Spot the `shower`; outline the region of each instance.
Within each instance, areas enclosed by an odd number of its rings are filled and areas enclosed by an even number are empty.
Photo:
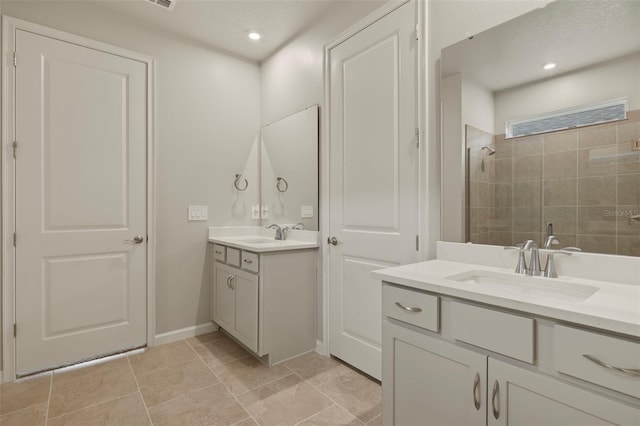
[[[495,154],[496,153],[496,149],[490,146],[482,146],[481,150],[485,150],[486,149],[488,153],[488,156],[491,156]]]

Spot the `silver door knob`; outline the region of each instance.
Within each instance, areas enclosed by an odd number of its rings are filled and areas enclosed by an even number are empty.
[[[125,240],[126,243],[133,244],[142,244],[140,243],[144,242],[144,237],[137,235],[139,236],[135,236],[133,239],[129,239]]]
[[[338,241],[336,237],[330,237],[327,239],[327,243],[334,246],[338,244]]]

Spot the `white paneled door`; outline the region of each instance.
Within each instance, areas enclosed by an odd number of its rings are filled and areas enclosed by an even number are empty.
[[[15,134],[18,145],[15,167],[16,221],[16,372],[20,375],[144,345],[146,341],[147,296],[146,261],[147,244],[146,203],[147,69],[146,63],[17,29],[15,36],[17,62],[15,76]]]
[[[372,270],[417,261],[418,209],[418,176],[419,154],[416,137],[418,96],[417,76],[416,3],[412,0],[329,50],[330,72],[329,94],[330,98],[330,169],[329,202],[330,206],[329,303],[330,353],[376,378],[381,378],[381,283],[371,277]]]

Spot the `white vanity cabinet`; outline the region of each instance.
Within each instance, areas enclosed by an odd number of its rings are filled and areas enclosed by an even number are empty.
[[[316,249],[308,249],[273,251],[262,253],[257,253],[235,247],[213,244],[211,264],[211,320],[231,336],[271,365],[315,349],[316,343],[315,325],[316,289]]]
[[[609,361],[620,363],[629,368],[640,368],[640,343],[627,339],[600,335],[592,331],[554,323],[546,318],[540,319],[525,313],[508,311],[493,306],[481,304],[383,282],[383,425],[392,425],[522,425],[541,426],[640,425],[640,400],[634,392],[640,392],[640,377],[620,373],[594,364],[558,354],[580,344],[587,345],[594,334],[593,342],[607,343],[609,348],[595,347],[588,350]],[[585,385],[579,380],[568,378],[567,374],[588,381]],[[579,351],[588,351],[585,345]],[[617,353],[621,348],[625,354]]]

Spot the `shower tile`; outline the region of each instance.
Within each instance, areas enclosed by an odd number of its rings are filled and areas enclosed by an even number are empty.
[[[544,242],[544,238],[541,232],[513,232],[513,241],[512,245],[518,244],[530,239],[536,242],[537,245],[541,247]]]
[[[616,128],[615,124],[608,124],[604,125],[599,125],[583,128],[578,130],[578,148],[589,148],[593,147],[611,145],[616,143]]]
[[[640,205],[640,173],[636,174],[619,175],[617,179],[618,205]]]
[[[618,205],[616,210],[617,228],[617,236],[636,236],[636,238],[640,237],[640,220],[631,220],[630,217],[640,215],[640,205],[633,205],[629,206],[623,205]]]
[[[640,173],[640,151],[634,150],[632,148],[632,142],[626,142],[617,144],[618,156],[618,173],[621,174],[636,173]]]
[[[583,250],[582,251],[609,254],[616,254],[616,236],[585,235],[577,234],[577,246]]]
[[[595,207],[578,207],[578,234],[603,235],[610,235],[615,236],[616,232],[616,217],[609,214],[609,212],[615,211],[615,206],[599,206]]]
[[[536,135],[534,136],[530,136],[511,139],[512,145],[512,151],[513,157],[518,157],[529,156],[533,155],[542,154],[543,148],[543,143],[541,135]]]
[[[512,203],[512,183],[495,183],[495,201],[496,199],[495,206],[498,207],[511,207]]]
[[[577,201],[577,179],[557,179],[551,180],[544,181],[543,194],[544,206],[575,206]]]
[[[617,173],[618,159],[618,152],[619,146],[610,146],[582,149],[578,151],[578,177],[589,177],[614,175]]]
[[[515,182],[513,185],[513,207],[539,207],[541,201],[542,181],[529,181],[525,182]]]
[[[545,226],[549,223],[553,223],[554,235],[563,234],[575,234],[577,226],[577,207],[544,207],[543,223]]]
[[[513,233],[511,232],[494,232],[491,238],[492,240],[492,244],[497,245],[502,245],[504,246],[513,245]]]
[[[554,235],[558,238],[560,244],[557,247],[561,248],[566,247],[576,247],[577,245],[577,235],[575,234],[558,234]]]
[[[502,159],[495,159],[495,182],[506,183],[512,181],[512,158],[504,158]]]
[[[492,228],[494,231],[498,231],[503,232],[512,230],[512,208],[508,207],[509,208],[495,208],[495,217]]]
[[[496,150],[495,159],[512,158],[512,144],[510,140],[504,140],[504,134],[494,136],[494,142]]]
[[[573,150],[577,149],[577,130],[568,130],[566,131],[554,132],[543,135],[543,149],[544,153]]]
[[[617,239],[617,244],[618,254],[624,255],[635,256],[640,256],[640,238],[636,237],[619,236]]]
[[[602,177],[594,177],[578,178],[578,206],[591,206],[612,205],[616,204],[616,176],[604,176]]]
[[[640,121],[634,121],[630,122],[628,121],[617,125],[618,126],[617,143],[620,144],[630,143],[640,138]]]
[[[541,180],[542,175],[542,155],[530,155],[532,156],[516,157],[514,158],[513,169],[513,181]]]
[[[574,149],[573,151],[568,151],[544,154],[543,159],[543,173],[544,179],[557,178],[572,178],[577,176],[577,153]]]
[[[514,232],[535,232],[539,233],[541,229],[541,213],[540,208],[530,207],[526,207],[522,208],[513,208],[513,228]]]

